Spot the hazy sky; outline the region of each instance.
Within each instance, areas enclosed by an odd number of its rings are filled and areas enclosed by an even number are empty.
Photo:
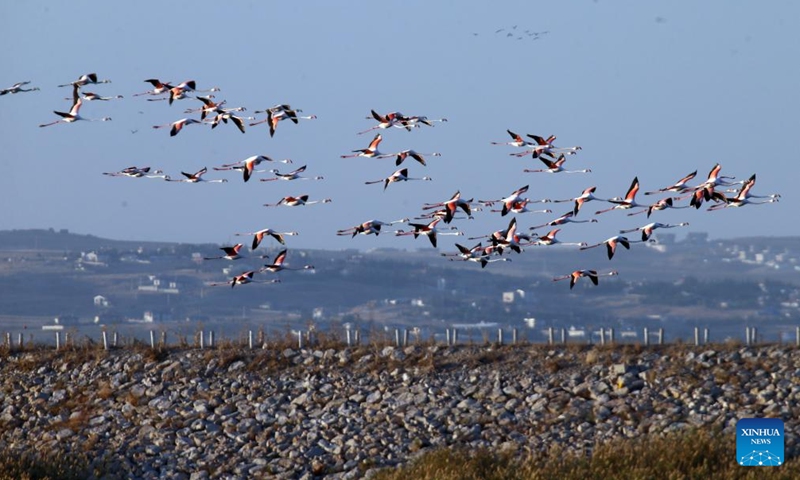
[[[596,184],[598,197],[622,196],[636,175],[645,191],[665,186],[696,169],[702,180],[716,161],[737,180],[758,173],[757,194],[782,193],[781,203],[712,212],[684,209],[656,213],[652,220],[691,223],[681,232],[706,231],[714,238],[759,235],[800,235],[800,223],[792,219],[799,162],[800,4],[793,1],[760,2],[720,1],[385,2],[195,2],[170,5],[160,2],[4,2],[0,4],[1,88],[26,79],[42,91],[0,97],[0,133],[4,147],[0,160],[0,229],[54,228],[118,239],[227,243],[238,239],[231,234],[268,227],[301,232],[289,246],[314,248],[427,247],[427,240],[407,237],[336,237],[334,231],[374,218],[387,221],[419,214],[422,203],[446,200],[459,188],[466,198],[497,199],[528,183],[530,199],[575,197],[586,187]],[[153,77],[176,82],[194,78],[200,88],[221,87],[215,98],[252,111],[285,102],[319,118],[294,125],[284,121],[272,139],[265,124],[250,128],[244,136],[229,124],[218,127],[190,126],[174,138],[150,127],[183,118],[199,101],[151,102],[131,95],[149,88],[142,80]],[[386,190],[363,182],[389,176],[396,168],[392,159],[338,158],[368,144],[373,134],[355,134],[376,124],[364,118],[371,109],[450,119],[432,128],[384,131],[383,152],[412,149],[443,154],[424,167],[408,159],[411,176],[429,175],[434,181],[393,184]],[[110,178],[101,174],[133,165],[157,167],[174,176],[256,155],[293,159],[295,164],[268,166],[282,171],[308,164],[308,176],[323,175],[325,181],[243,182],[237,173],[210,171],[206,178],[229,178],[229,184],[187,184],[148,179]],[[506,128],[522,134],[558,135],[557,145],[584,147],[565,164],[574,169],[592,168],[591,174],[554,175],[522,173],[523,168],[542,168],[538,160],[508,156],[515,148],[489,145],[491,141],[507,141]],[[125,95],[121,100],[85,103],[80,113],[91,118],[110,116],[114,121],[37,126],[57,119],[52,110],[69,110],[70,89],[56,87],[91,71],[113,82],[83,89],[103,95]],[[598,224],[566,226],[561,240],[597,242],[647,221],[615,210],[600,216]],[[505,228],[509,218],[481,210],[472,221],[454,222],[470,236]],[[284,196],[306,193],[313,199],[332,198],[331,204],[292,208],[265,208]],[[552,214],[518,214],[521,229],[551,220],[571,207],[559,203]],[[608,204],[596,202],[580,214],[584,219]],[[639,196],[642,203],[660,198]],[[453,237],[441,245],[449,250]]]

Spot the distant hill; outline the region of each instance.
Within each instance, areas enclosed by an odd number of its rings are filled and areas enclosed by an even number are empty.
[[[124,250],[133,249],[143,246],[147,248],[160,248],[177,245],[169,242],[159,242],[112,240],[90,235],[71,233],[65,229],[58,230],[52,229],[45,229],[8,230],[0,231],[0,250],[35,250],[58,251],[87,251],[105,249],[115,249]]]

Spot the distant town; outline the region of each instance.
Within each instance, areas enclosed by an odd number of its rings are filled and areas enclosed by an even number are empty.
[[[274,256],[282,245],[275,244],[252,253],[252,257],[234,261],[203,259],[219,254],[219,245],[116,241],[52,230],[0,231],[0,332],[22,333],[37,338],[48,330],[73,330],[89,336],[100,328],[141,333],[152,329],[190,335],[200,328],[216,329],[222,336],[235,337],[248,330],[279,332],[309,328],[337,332],[349,328],[380,336],[401,329],[423,339],[441,336],[449,328],[459,328],[463,340],[481,341],[501,329],[516,330],[522,338],[541,342],[550,326],[568,336],[568,341],[595,342],[599,329],[614,328],[622,341],[642,341],[643,329],[665,329],[667,338],[688,341],[695,326],[710,330],[711,340],[743,339],[745,327],[754,326],[766,341],[792,341],[800,319],[800,240],[792,237],[711,240],[703,233],[690,233],[679,242],[673,234],[658,234],[656,243],[640,244],[609,261],[601,250],[581,252],[582,263],[619,271],[619,276],[601,278],[597,287],[582,279],[571,291],[568,282],[553,282],[553,278],[577,269],[574,247],[526,247],[526,255],[510,254],[513,261],[482,266],[473,262],[449,261],[437,249],[289,250],[288,264],[316,266],[313,270],[257,274],[266,280],[279,278],[281,283],[255,283],[231,288],[229,279],[247,269],[257,269],[266,262],[260,255]]]

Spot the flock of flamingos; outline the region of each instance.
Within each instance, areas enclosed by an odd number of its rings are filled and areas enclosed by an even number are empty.
[[[437,247],[438,236],[464,234],[451,223],[471,217],[474,212],[487,211],[500,217],[511,215],[506,227],[481,236],[468,238],[480,242],[470,247],[455,242],[456,251],[440,254],[450,259],[474,262],[484,267],[490,263],[511,260],[510,251],[520,255],[526,247],[570,245],[582,250],[604,247],[610,261],[620,246],[629,250],[632,244],[654,241],[651,237],[655,230],[686,226],[686,222],[674,224],[650,222],[636,228],[624,230],[597,244],[561,242],[557,236],[567,223],[597,223],[596,216],[616,210],[625,210],[629,216],[645,215],[647,219],[665,209],[700,209],[705,202],[708,211],[778,202],[780,194],[755,195],[756,174],[743,181],[721,174],[721,164],[714,164],[706,177],[691,184],[699,172],[693,171],[671,184],[641,194],[662,197],[651,203],[637,203],[640,186],[638,177],[634,178],[624,195],[610,198],[595,197],[596,187],[589,187],[573,197],[561,199],[531,199],[526,197],[527,185],[496,199],[480,200],[462,198],[460,190],[444,201],[420,205],[422,212],[412,220],[406,218],[390,221],[371,219],[357,225],[337,231],[337,236],[379,235],[384,227],[404,224],[407,228],[391,231],[396,236],[426,237],[433,247]],[[153,126],[154,129],[168,128],[171,136],[179,135],[183,128],[194,125],[215,127],[230,123],[244,133],[247,128],[267,123],[273,137],[282,121],[297,124],[302,120],[314,120],[316,115],[298,115],[303,112],[285,103],[255,113],[266,116],[261,119],[241,115],[247,108],[226,106],[226,101],[215,101],[213,93],[220,89],[197,90],[194,80],[173,84],[155,79],[146,79],[152,88],[133,96],[146,96],[148,101],[166,101],[171,105],[177,101],[189,100],[195,106],[184,111],[188,114],[198,114],[198,118],[182,118],[169,124]],[[582,151],[580,146],[560,147],[555,145],[556,136],[520,135],[507,129],[508,138],[491,144],[518,149],[511,156],[532,158],[541,162],[541,168],[523,170],[528,173],[573,174],[591,173],[589,169],[566,169],[566,160]],[[395,183],[432,180],[429,176],[411,177],[404,161],[409,160],[425,167],[427,158],[441,156],[437,152],[423,153],[410,149],[397,152],[380,152],[382,133],[376,133],[368,145],[340,157],[394,158],[397,170],[384,178],[365,181],[366,184],[382,184],[384,190]],[[292,164],[290,159],[276,160],[264,155],[255,155],[237,162],[213,167],[215,171],[240,171],[244,183],[259,174],[271,174],[258,180],[262,182],[309,180],[322,180],[322,176],[305,176],[306,164],[289,172],[264,168],[269,163]],[[103,96],[86,91],[87,87],[110,82],[90,73],[60,87],[72,87],[72,105],[68,112],[53,111],[60,118],[39,127],[83,121],[110,121],[112,118],[86,118],[80,112],[84,102],[116,100],[123,96]],[[447,118],[433,119],[420,115],[405,115],[399,112],[379,113],[373,110],[367,118],[377,123],[357,135],[376,131],[413,130],[447,122]],[[146,166],[132,166],[103,175],[160,179],[171,182],[206,183],[226,183],[227,178],[205,179],[206,168],[193,172],[181,172],[182,178],[175,178]],[[257,269],[245,271],[224,282],[210,284],[235,286],[250,283],[276,283],[279,279],[263,281],[254,278],[257,273],[275,273],[285,270],[313,270],[314,266],[291,267],[286,264],[287,250],[283,248],[272,261]],[[569,203],[569,208],[557,218],[524,230],[518,227],[516,215],[528,212],[551,213],[550,209],[533,210],[528,207],[537,203]],[[298,232],[280,232],[265,228],[257,231],[234,234],[253,238],[249,248],[255,251],[267,237],[285,246],[287,236],[295,236]],[[586,268],[553,278],[554,281],[569,280],[571,290],[582,276],[597,286],[599,277],[618,275],[617,271],[601,271]],[[330,199],[310,200],[309,195],[285,196],[267,207],[296,207],[330,202]],[[243,258],[244,243],[221,247],[223,255],[205,258],[235,260]],[[31,82],[21,82],[0,91],[0,95],[39,91],[38,87],[26,88]],[[609,206],[592,212],[587,211],[589,202],[603,202]],[[634,240],[624,234],[635,234]],[[266,255],[255,257],[268,260]]]

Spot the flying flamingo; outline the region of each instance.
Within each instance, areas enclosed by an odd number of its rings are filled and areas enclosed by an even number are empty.
[[[241,133],[245,134],[245,125],[244,120],[254,119],[254,117],[240,117],[233,114],[232,111],[222,111],[217,113],[212,121],[209,122],[212,129],[216,128],[220,121],[227,124],[229,119],[238,129]]]
[[[479,200],[479,202],[485,206],[491,207],[495,203],[499,202],[503,203],[503,208],[500,215],[505,216],[517,201],[523,200],[522,195],[528,191],[529,186],[527,185],[514,191],[511,195],[499,200]],[[528,199],[524,199],[529,202],[534,203],[547,203],[551,201],[547,199],[532,201]]]
[[[213,167],[216,171],[233,170],[242,170],[244,181],[247,182],[254,172],[266,172],[266,170],[255,170],[255,168],[263,162],[271,162],[276,161],[266,155],[254,155],[241,161],[228,164],[224,164],[218,167]],[[288,164],[293,163],[291,159],[282,159],[277,162]]]
[[[509,257],[505,257],[494,259],[490,259],[491,254],[494,250],[494,246],[483,247],[481,243],[479,243],[470,249],[456,243],[455,245],[459,252],[457,253],[441,253],[442,256],[451,257],[458,257],[464,261],[470,261],[480,263],[483,269],[489,263],[500,261],[511,261]],[[450,258],[449,261],[454,261],[454,258]]]
[[[157,79],[147,79],[143,82],[150,83],[154,87],[153,89],[145,92],[139,93],[133,95],[134,97],[138,96],[147,95],[159,95],[168,91],[173,87],[167,82],[162,82]]]
[[[522,157],[531,154],[533,158],[537,158],[542,155],[546,155],[555,158],[558,153],[572,154],[576,154],[578,150],[582,150],[580,146],[570,147],[555,147],[552,143],[556,138],[553,134],[546,139],[540,136],[529,134],[526,135],[535,141],[531,148],[521,152],[509,154],[513,156]]]
[[[631,229],[624,230],[620,230],[620,233],[629,233],[637,231],[642,231],[642,242],[649,240],[654,230],[661,228],[673,228],[677,227],[688,226],[690,223],[684,222],[677,224],[665,224],[658,222],[653,222],[643,226]]]
[[[270,137],[273,137],[277,127],[280,121],[288,119],[295,123],[298,123],[298,119],[303,119],[312,120],[317,118],[316,115],[303,116],[299,116],[295,113],[302,110],[279,110],[276,112],[271,109],[264,111],[268,114],[266,119],[250,123],[250,126],[254,126],[263,123],[268,123],[270,128]],[[261,113],[260,110],[254,113]]]
[[[203,124],[205,123],[195,119],[188,118],[184,118],[168,124],[160,125],[153,126],[152,128],[157,129],[170,127],[170,136],[176,136],[185,126],[195,124]]]
[[[524,139],[519,135],[515,133],[510,130],[507,130],[507,133],[511,136],[512,140],[511,142],[506,142],[494,141],[490,143],[493,145],[508,145],[516,147],[534,146],[535,144]]]
[[[533,210],[529,210],[527,207],[528,204],[533,202],[528,198],[514,201],[509,204],[504,204],[503,209],[492,209],[491,212],[501,212],[503,216],[508,213],[513,213],[517,214],[526,213],[552,213],[552,210],[548,209]]]
[[[423,211],[440,207],[444,207],[445,214],[444,221],[449,224],[452,220],[458,208],[460,208],[467,214],[468,218],[472,219],[471,206],[473,199],[465,200],[461,199],[461,193],[459,189],[449,200],[444,202],[432,203],[434,204],[427,203],[423,205]]]
[[[622,245],[626,249],[630,250],[630,243],[643,243],[639,241],[631,241],[626,237],[617,235],[597,244],[586,246],[581,247],[580,250],[584,250],[594,248],[602,245],[606,246],[609,260],[613,257],[617,247],[617,245]]]
[[[423,124],[432,127],[434,122],[442,123],[444,122],[448,122],[448,118],[430,119],[426,116],[411,116],[404,119],[404,125],[395,125],[395,126],[409,130],[414,127],[419,127],[420,124]]]
[[[667,197],[660,200],[639,211],[633,212],[626,214],[629,216],[637,215],[646,212],[648,219],[654,211],[659,211],[664,210],[670,208],[680,209],[685,208],[690,208],[690,206],[673,206],[673,197]]]
[[[396,171],[388,177],[378,180],[365,182],[365,184],[370,184],[383,183],[385,191],[389,184],[397,182],[415,180],[421,180],[428,181],[432,180],[431,178],[426,176],[417,178],[413,177],[408,177],[408,168],[404,168]]]
[[[525,240],[527,245],[532,242],[532,236],[518,232],[516,218],[514,217],[509,223],[508,227],[505,231],[496,232],[489,237],[492,243],[496,248],[499,255],[502,255],[504,249],[508,248],[517,253],[522,253],[522,248],[521,240]]]
[[[687,183],[693,179],[697,173],[697,169],[695,171],[687,175],[668,187],[661,188],[657,190],[653,191],[645,192],[644,195],[651,195],[665,192],[669,192],[684,193],[694,190],[694,188],[687,186]]]
[[[256,272],[254,271],[247,271],[235,276],[228,282],[224,283],[211,283],[207,285],[211,286],[215,286],[230,285],[232,289],[237,285],[242,285],[250,283],[280,283],[280,279],[274,279],[266,282],[253,280],[253,277]]]
[[[268,207],[284,205],[289,206],[297,206],[310,205],[320,203],[331,203],[332,199],[326,199],[314,201],[308,201],[309,195],[305,194],[296,197],[294,196],[287,196],[281,199],[275,204],[266,204],[262,205]]]
[[[101,96],[95,93],[89,92],[82,92],[81,95],[82,99],[88,101],[108,101],[116,99],[120,99],[125,98],[121,95],[111,96]]]
[[[781,194],[758,195],[754,195],[749,192],[755,184],[756,176],[754,173],[748,180],[744,182],[742,188],[738,190],[732,189],[724,191],[728,193],[733,193],[740,194],[742,190],[747,190],[744,195],[746,199],[755,198],[764,198],[777,199],[781,198]]]
[[[431,156],[441,156],[441,153],[434,152],[432,153],[421,153],[417,152],[412,149],[408,149],[397,153],[395,163],[397,167],[402,164],[405,159],[410,156],[424,166],[426,166],[424,155]],[[394,156],[394,154],[389,154],[386,156]]]
[[[586,247],[586,242],[563,242],[559,240],[556,236],[561,229],[557,228],[552,230],[543,236],[539,236],[537,240],[533,242],[533,245],[540,246],[550,246],[558,244],[567,246],[568,245],[574,246],[578,246],[582,249]]]
[[[398,112],[391,112],[386,115],[380,115],[375,110],[371,110],[372,117],[365,117],[368,119],[374,119],[378,121],[378,125],[372,127],[364,131],[358,132],[358,135],[364,134],[376,129],[386,129],[398,125],[396,124],[402,120],[406,120],[404,116]]]
[[[58,87],[65,87],[69,86],[80,87],[89,84],[111,83],[111,80],[99,80],[96,73],[83,74],[85,75],[80,76],[78,80],[71,82],[66,84],[58,85]]]
[[[186,109],[183,113],[190,113],[201,112],[201,120],[206,118],[210,114],[216,113],[217,114],[222,114],[234,112],[242,112],[248,110],[244,107],[223,107],[226,102],[225,100],[217,103],[212,100],[213,96],[196,96],[195,98],[199,100],[205,104],[201,107],[192,109]]]
[[[139,178],[143,177],[150,178],[164,178],[165,176],[160,174],[164,173],[160,170],[155,170],[150,174],[151,167],[139,167],[131,166],[117,172],[104,172],[103,175],[114,176],[123,176],[135,178]]]
[[[574,202],[573,215],[576,216],[584,204],[592,200],[607,201],[607,200],[598,198],[593,195],[596,190],[596,186],[592,186],[585,189],[580,196],[574,198],[562,200],[552,200],[552,202],[557,203],[570,202]]]
[[[717,186],[731,186],[744,183],[744,181],[734,182],[728,182],[736,177],[720,175],[721,167],[720,163],[716,163],[709,172],[707,180],[694,188],[694,191],[687,196],[691,196],[689,205],[699,209],[704,201],[726,202],[725,194],[714,191]],[[686,198],[686,196],[678,198],[681,199]]]
[[[366,235],[373,234],[379,236],[382,226],[390,226],[399,223],[403,223],[409,221],[408,217],[402,219],[389,222],[384,222],[374,219],[366,221],[356,226],[345,229],[337,230],[337,235],[342,236],[351,235],[352,238],[359,234]]]
[[[379,133],[375,135],[375,136],[366,149],[353,150],[354,154],[348,155],[341,155],[340,158],[353,158],[357,157],[378,158],[382,158],[383,154],[378,151],[378,146],[382,140],[382,135]]]
[[[524,169],[523,172],[528,173],[591,173],[591,169],[573,170],[566,170],[562,167],[566,160],[566,156],[562,153],[555,162],[554,161],[541,157],[538,158],[548,167],[545,169]]]
[[[0,89],[0,96],[8,94],[13,94],[25,92],[39,91],[41,89],[38,87],[33,87],[28,89],[22,88],[26,85],[31,84],[30,80],[16,83],[10,87],[4,89]]]
[[[45,124],[40,124],[39,127],[45,127],[61,123],[71,123],[82,120],[85,121],[110,121],[111,117],[104,117],[100,119],[90,119],[80,116],[79,111],[82,105],[82,101],[79,95],[79,88],[77,85],[73,87],[73,98],[74,102],[69,112],[64,112],[54,111],[54,113],[62,117],[61,119],[56,121]]]
[[[291,232],[277,232],[269,228],[265,228],[255,232],[239,233],[234,234],[237,236],[246,236],[253,235],[251,250],[255,250],[266,236],[270,236],[283,245],[285,245],[285,240],[284,236],[295,236],[299,234],[293,231]]]
[[[215,257],[204,257],[204,260],[222,259],[229,260],[237,260],[243,258],[239,253],[239,252],[244,245],[240,243],[235,244],[237,245],[231,246],[222,247],[220,248],[226,255]]]
[[[735,197],[727,197],[723,196],[725,203],[713,205],[707,209],[710,211],[732,207],[741,207],[749,204],[756,205],[778,202],[781,195],[775,194],[764,196],[756,196],[749,193],[756,183],[756,174],[753,174],[743,185]],[[768,198],[764,201],[751,201],[750,198]]]
[[[607,209],[600,210],[595,213],[596,215],[604,213],[609,211],[616,210],[630,209],[636,207],[645,207],[647,206],[636,203],[635,199],[636,195],[639,190],[639,184],[638,177],[635,177],[632,182],[624,198],[616,197],[606,200],[608,202],[615,204],[614,206]]]
[[[186,178],[178,179],[172,179],[168,174],[165,178],[166,181],[174,182],[195,183],[225,183],[229,180],[223,179],[206,180],[202,177],[207,172],[207,168],[203,167],[202,169],[194,173],[180,172]]]
[[[305,165],[288,173],[282,174],[276,169],[269,170],[269,172],[277,175],[273,178],[260,179],[260,181],[265,182],[279,180],[321,180],[325,178],[321,176],[309,177],[304,177],[299,174],[305,171],[307,166]]]
[[[287,267],[284,263],[287,252],[287,250],[285,249],[279,252],[272,264],[267,264],[262,267],[259,271],[268,271],[272,273],[276,273],[285,270],[314,270],[314,265],[306,265],[302,267],[293,268],[291,267]]]
[[[598,276],[613,276],[618,275],[618,271],[612,271],[607,273],[601,274],[594,270],[576,270],[570,274],[557,277],[553,278],[553,281],[559,281],[569,279],[570,281],[570,289],[572,289],[579,278],[584,277],[589,278],[594,285],[598,285]]]
[[[394,233],[397,236],[413,235],[416,239],[419,235],[423,235],[427,236],[430,242],[435,249],[437,246],[437,235],[463,235],[463,232],[438,232],[436,226],[441,219],[437,218],[427,224],[409,223],[408,225],[415,229],[412,231],[405,231],[399,230]]]
[[[567,223],[596,223],[599,221],[596,219],[582,220],[575,220],[573,211],[568,211],[556,219],[544,224],[532,227],[530,227],[530,230],[534,230],[548,226],[559,226],[563,225]]]

